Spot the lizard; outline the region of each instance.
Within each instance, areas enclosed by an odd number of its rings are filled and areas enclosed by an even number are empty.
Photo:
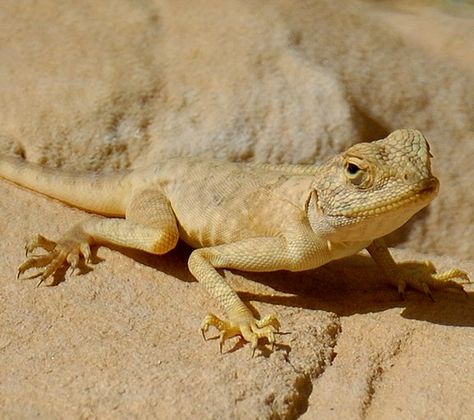
[[[56,241],[37,234],[26,242],[26,259],[18,268],[17,277],[32,269],[36,269],[40,284],[68,265],[74,270],[82,262],[90,262],[92,244],[112,244],[161,255],[173,249],[180,239],[194,248],[188,259],[189,270],[228,315],[223,319],[211,313],[206,315],[200,327],[204,338],[210,327],[218,328],[221,353],[223,343],[231,337],[240,336],[254,348],[265,338],[273,347],[280,324],[275,314],[257,319],[219,272],[222,268],[253,272],[269,272],[284,270],[296,272],[315,268],[366,249],[380,269],[383,276],[403,294],[407,285],[431,296],[431,289],[454,289],[466,292],[463,285],[470,282],[468,274],[458,268],[438,273],[430,262],[426,262],[427,270],[409,271],[396,263],[382,238],[401,226],[434,199],[439,189],[439,180],[432,174],[429,144],[421,132],[414,129],[400,129],[377,141],[356,143],[345,151],[317,164],[308,165],[244,163],[202,159],[198,157],[174,158],[146,168],[109,174],[63,173],[11,156],[0,156],[0,176],[15,183],[92,213],[88,218],[74,226]]]

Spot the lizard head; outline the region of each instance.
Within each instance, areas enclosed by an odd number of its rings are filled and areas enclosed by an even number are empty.
[[[401,226],[417,212],[427,205],[437,194],[439,187],[439,181],[431,172],[431,156],[428,142],[419,131],[412,129],[402,129],[394,132],[384,139],[368,143],[359,143],[322,165],[320,175],[314,182],[314,190],[308,201],[308,216],[313,229],[326,234],[329,240],[351,241],[356,240],[370,240],[386,235]]]

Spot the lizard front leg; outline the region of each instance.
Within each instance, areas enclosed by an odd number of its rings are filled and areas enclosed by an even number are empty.
[[[207,315],[201,325],[203,336],[210,326],[216,327],[220,332],[220,345],[222,351],[222,345],[225,340],[236,335],[240,335],[247,341],[251,343],[253,351],[257,346],[259,339],[265,337],[273,345],[275,341],[274,332],[278,330],[280,325],[275,316],[268,316],[260,320],[256,320],[247,306],[243,303],[234,290],[230,287],[222,276],[217,272],[216,268],[226,268],[257,272],[266,272],[292,268],[292,259],[284,238],[263,237],[265,238],[252,238],[229,244],[206,248],[198,249],[192,252],[188,263],[191,272],[205,287],[211,296],[215,298],[228,315],[228,320],[222,320],[212,314]]]
[[[405,289],[407,285],[424,293],[432,298],[431,289],[436,290],[451,289],[464,291],[463,284],[470,283],[469,277],[464,271],[457,269],[452,269],[438,274],[433,264],[428,261],[418,264],[418,267],[411,269],[404,268],[396,263],[390,253],[383,239],[376,239],[366,248],[374,260],[381,269],[391,283],[396,286],[400,294],[403,296]]]
[[[27,260],[18,267],[18,276],[32,268],[37,268],[41,271],[32,277],[40,277],[40,284],[66,264],[70,264],[74,269],[79,263],[81,256],[87,261],[90,257],[90,245],[97,243],[102,244],[112,244],[141,250],[156,254],[163,254],[175,247],[179,236],[176,220],[168,201],[160,192],[147,190],[133,195],[126,211],[126,219],[98,217],[94,216],[76,225],[57,241],[52,241],[40,235],[34,236],[26,245]],[[30,255],[39,249],[43,249],[46,253]]]

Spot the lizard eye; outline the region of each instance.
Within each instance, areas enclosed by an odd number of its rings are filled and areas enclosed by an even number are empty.
[[[357,174],[360,169],[356,164],[352,163],[348,163],[346,167],[348,174],[352,176]]]
[[[368,173],[364,165],[360,165],[360,164],[353,161],[348,161],[345,165],[345,173],[348,180],[354,185],[360,188],[364,188],[368,187],[370,182]]]

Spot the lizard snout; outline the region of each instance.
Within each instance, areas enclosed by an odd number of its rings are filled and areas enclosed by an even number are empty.
[[[431,178],[424,179],[419,185],[419,192],[425,194],[435,194],[438,192],[439,188],[439,181],[438,179],[434,177],[429,177]]]

